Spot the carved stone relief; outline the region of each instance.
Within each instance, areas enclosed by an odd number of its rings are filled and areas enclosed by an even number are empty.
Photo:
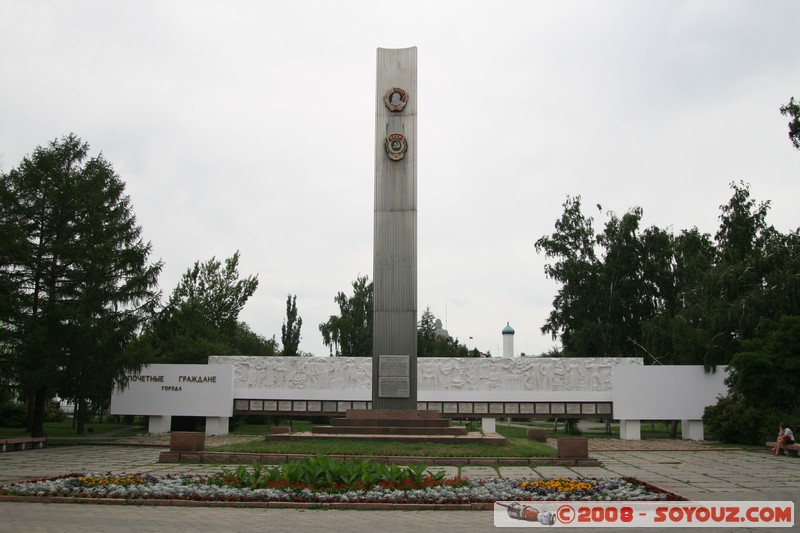
[[[643,364],[639,358],[541,358],[526,357],[477,359],[467,358],[421,358],[417,359],[419,391],[611,391],[611,368],[618,365]],[[234,365],[234,387],[242,389],[348,390],[371,390],[372,358],[332,357],[279,357],[211,356],[208,363],[228,363]]]

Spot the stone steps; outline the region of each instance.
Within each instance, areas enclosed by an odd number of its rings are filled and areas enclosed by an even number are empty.
[[[494,433],[483,434],[479,432],[470,432],[466,434],[458,435],[428,434],[356,434],[340,433],[334,434],[303,432],[286,434],[269,435],[265,438],[270,441],[292,441],[340,439],[360,441],[410,442],[420,442],[449,444],[482,443],[493,445],[503,445],[507,442],[504,436]]]
[[[376,425],[378,426],[366,425],[334,425],[330,426],[316,426],[312,428],[312,434],[321,434],[378,435],[390,435],[394,436],[401,435],[466,435],[466,427],[444,427],[412,426],[406,425],[398,426]]]
[[[449,427],[449,420],[444,418],[440,419],[395,419],[395,420],[375,418],[335,418],[331,420],[331,426],[338,427],[395,427],[399,428],[406,427],[445,428]]]
[[[466,427],[450,427],[448,419],[442,417],[440,411],[391,409],[371,409],[369,410],[348,410],[345,417],[332,419],[330,426],[316,426],[312,428],[312,434],[319,435],[347,435],[351,436],[364,435],[375,436],[384,435],[396,437],[405,435],[422,436],[451,436],[466,435]]]
[[[478,432],[468,433],[465,426],[449,426],[449,420],[441,417],[441,411],[386,409],[375,410],[348,410],[345,417],[333,419],[329,426],[314,426],[310,432],[275,435],[271,434],[267,438],[271,440],[298,440],[332,438],[354,440],[450,443],[481,442],[489,444],[505,444],[505,437],[495,433],[485,435]]]

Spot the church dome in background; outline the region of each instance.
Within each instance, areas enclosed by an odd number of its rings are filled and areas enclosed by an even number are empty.
[[[448,338],[450,337],[448,331],[444,328],[441,320],[437,318],[434,325],[434,333],[436,336]]]

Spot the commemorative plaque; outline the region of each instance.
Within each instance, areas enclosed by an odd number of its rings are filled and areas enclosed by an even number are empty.
[[[379,397],[392,398],[408,398],[410,394],[410,356],[404,355],[381,355],[379,358]]]

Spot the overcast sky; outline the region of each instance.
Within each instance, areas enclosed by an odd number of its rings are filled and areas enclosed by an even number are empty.
[[[287,294],[295,294],[303,322],[301,350],[328,355],[317,326],[339,310],[333,299],[360,275],[372,275],[372,257],[376,49],[418,46],[418,306],[441,317],[451,334],[470,346],[502,356],[502,329],[508,321],[516,329],[515,352],[540,353],[556,343],[540,333],[558,286],[543,276],[544,258],[535,252],[534,241],[552,231],[567,195],[580,195],[598,230],[607,220],[594,204],[621,214],[636,205],[644,208],[644,224],[679,230],[695,226],[713,235],[718,226],[719,206],[729,201],[731,181],[749,183],[753,198],[773,201],[768,221],[785,233],[800,226],[800,153],[792,148],[779,107],[800,94],[800,59],[797,36],[800,1],[391,1],[0,1],[0,170],[9,171],[36,148],[73,131],[109,160],[125,182],[145,238],[165,265],[160,283],[166,297],[195,260],[222,259],[241,251],[241,275],[258,274],[259,287],[240,317],[261,335],[280,338]]]

